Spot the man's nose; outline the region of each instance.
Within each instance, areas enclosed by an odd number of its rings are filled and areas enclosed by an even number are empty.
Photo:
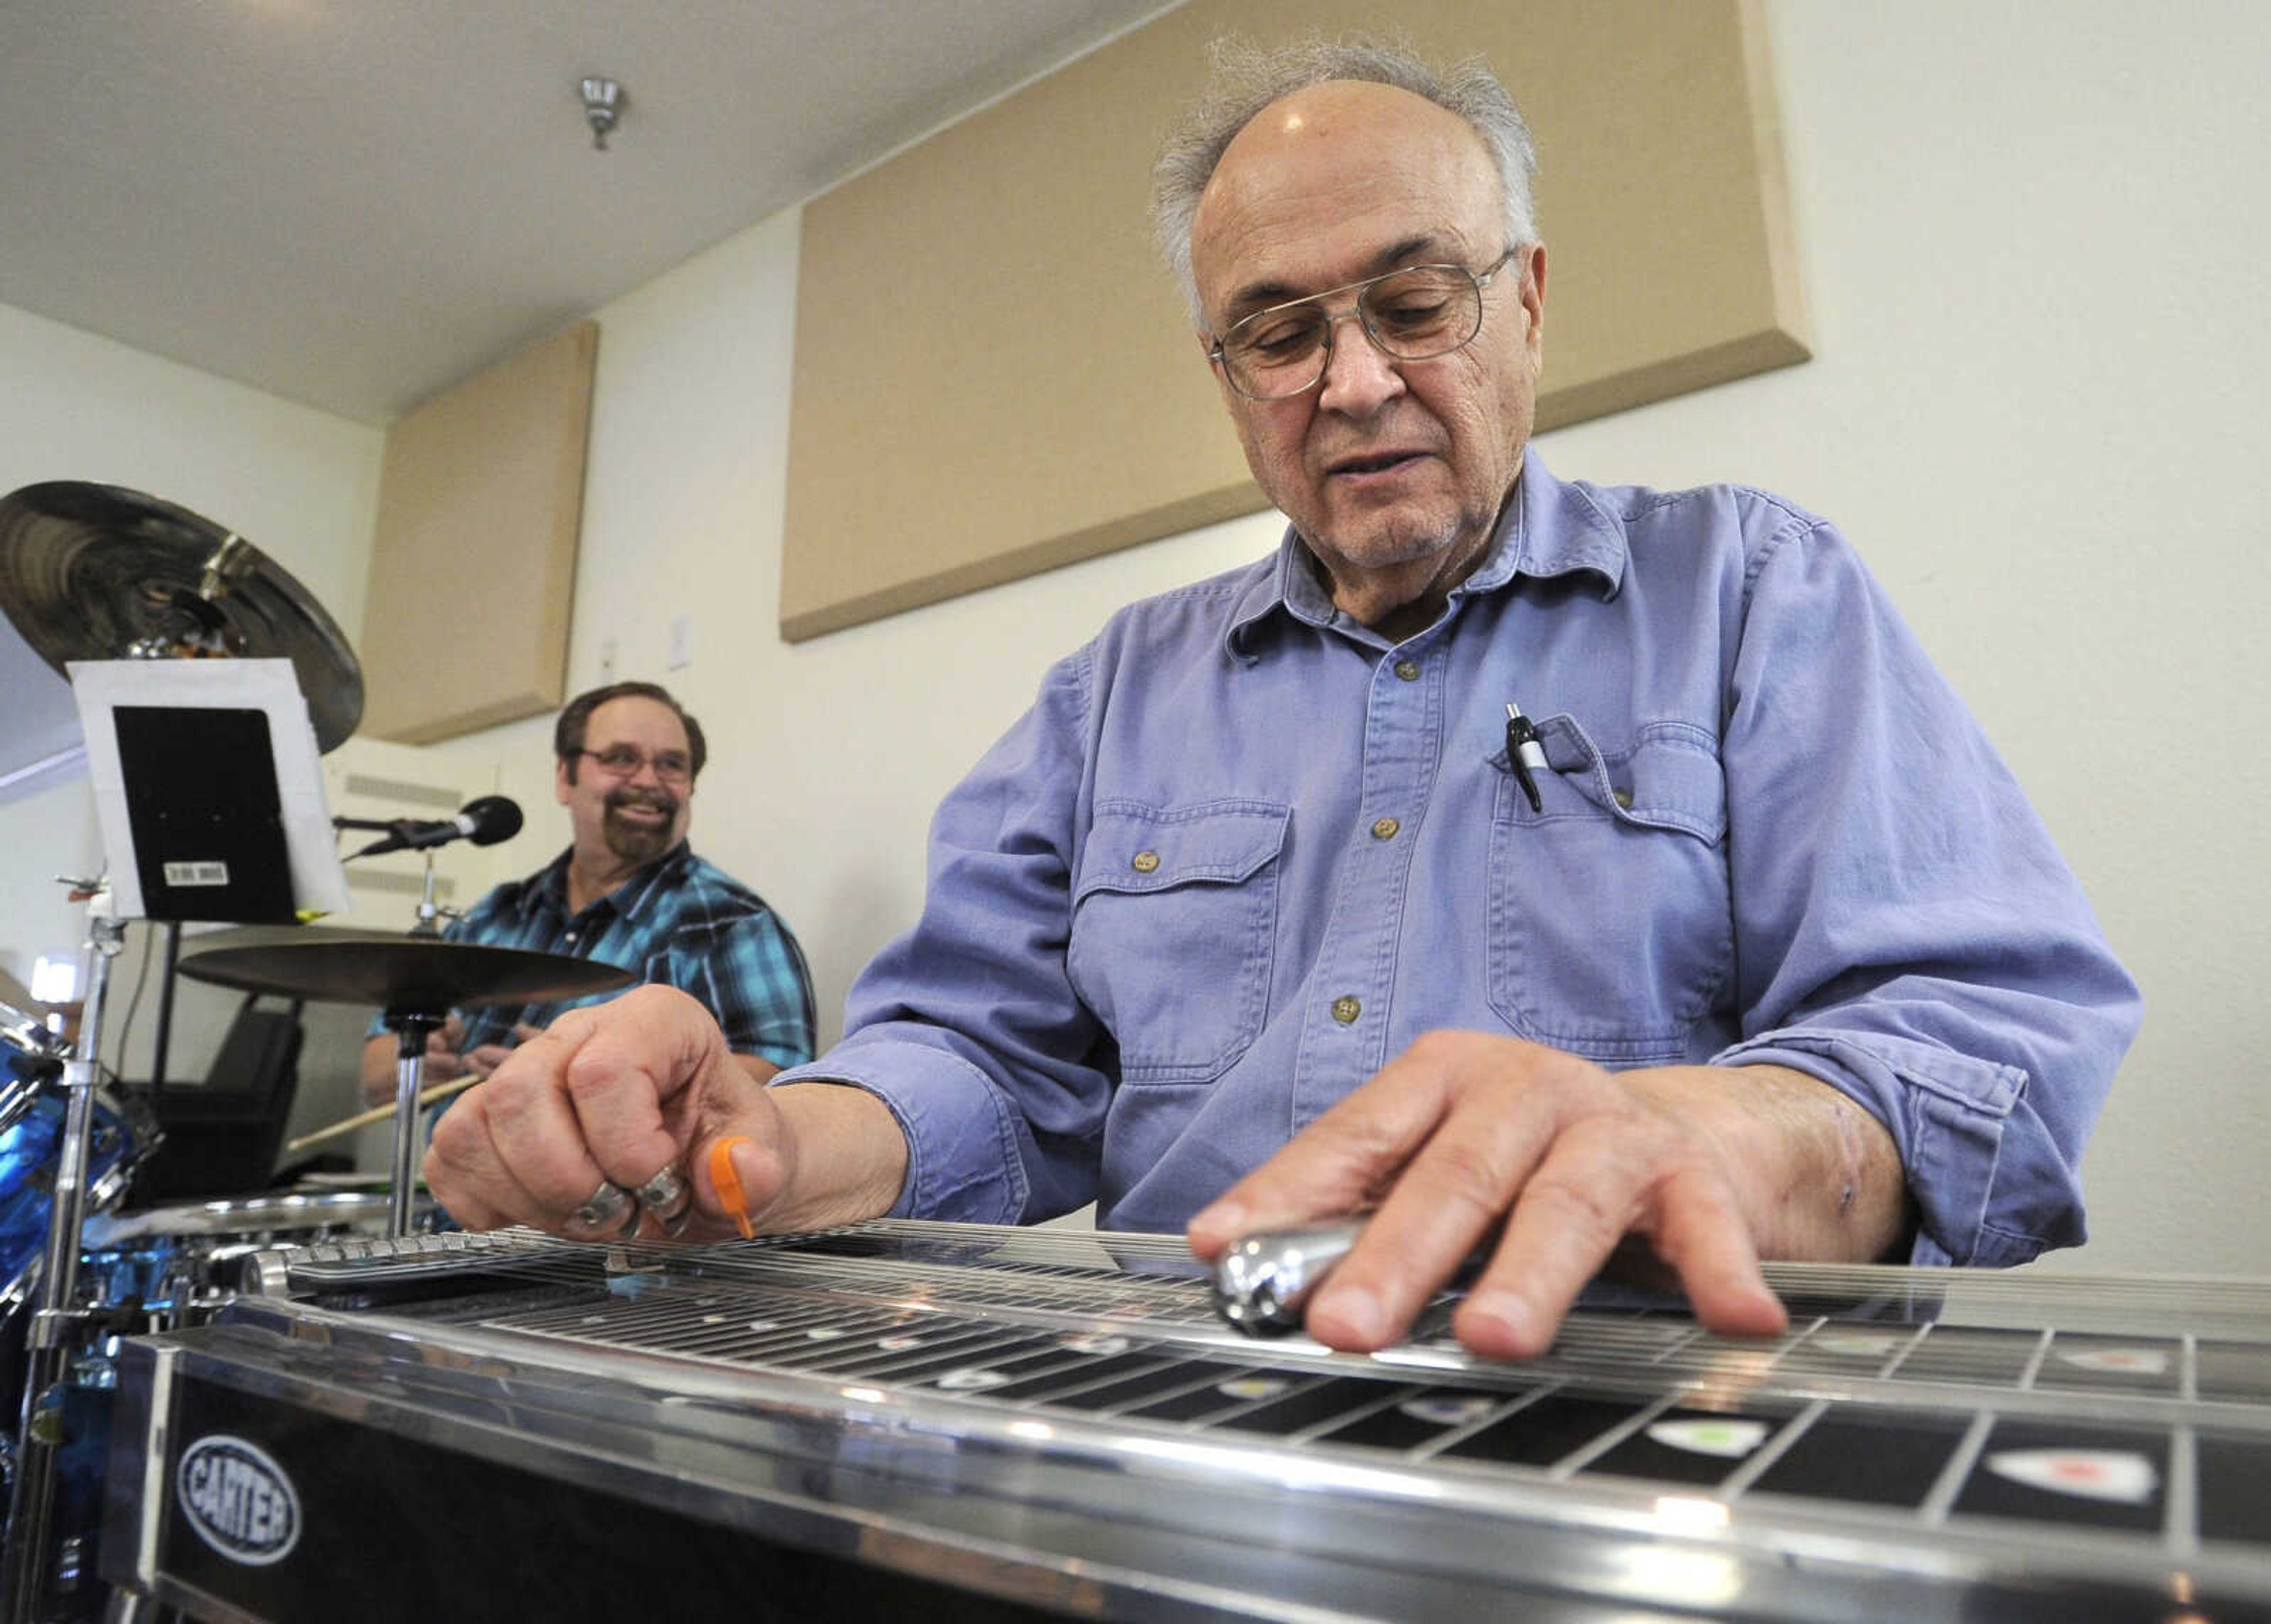
[[[1395,361],[1377,346],[1354,308],[1329,318],[1326,364],[1318,402],[1322,407],[1357,417],[1367,416],[1404,390],[1404,380]]]

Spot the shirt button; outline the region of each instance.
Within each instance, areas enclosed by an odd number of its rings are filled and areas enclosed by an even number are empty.
[[[1158,868],[1160,859],[1156,852],[1146,850],[1135,854],[1132,860],[1132,867],[1138,872],[1148,874]]]
[[[1397,661],[1393,668],[1398,678],[1408,682],[1417,680],[1421,673],[1418,663],[1407,659]]]
[[[1361,1004],[1356,997],[1344,995],[1335,1001],[1331,1007],[1331,1014],[1336,1021],[1344,1025],[1354,1023],[1361,1013]]]
[[[1393,838],[1400,830],[1400,823],[1393,817],[1382,817],[1371,825],[1371,832],[1375,839],[1385,841]]]
[[[579,939],[578,933],[571,931],[565,935],[565,941],[570,944],[576,943]]]
[[[1632,804],[1633,798],[1630,791],[1623,788],[1612,789],[1612,799],[1620,808],[1629,809]]]

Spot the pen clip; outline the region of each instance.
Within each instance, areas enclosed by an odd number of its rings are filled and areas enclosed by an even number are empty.
[[[1534,814],[1542,812],[1542,801],[1535,774],[1549,770],[1537,729],[1515,702],[1507,703],[1506,746],[1510,768]]]

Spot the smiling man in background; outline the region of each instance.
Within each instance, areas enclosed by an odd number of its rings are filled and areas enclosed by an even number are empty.
[[[701,726],[660,685],[627,681],[578,695],[555,722],[555,799],[569,810],[570,846],[536,875],[495,887],[446,931],[448,940],[602,960],[691,995],[721,1026],[728,1051],[758,1081],[812,1056],[815,1017],[808,971],[795,936],[757,894],[693,853],[686,839],[696,783],[707,758]],[[425,1077],[429,1084],[495,1069],[508,1053],[569,1009],[615,996],[602,995],[525,1006],[490,1005],[456,1016],[429,1039]],[[359,1065],[362,1094],[373,1105],[392,1100],[396,1088],[396,1039],[375,1025]]]

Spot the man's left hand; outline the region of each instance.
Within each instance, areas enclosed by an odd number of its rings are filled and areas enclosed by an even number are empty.
[[[1575,1296],[1630,1236],[1671,1269],[1705,1325],[1725,1335],[1773,1335],[1788,1321],[1759,1269],[1761,1256],[1863,1259],[1881,1256],[1904,1233],[1910,1216],[1897,1153],[1885,1128],[1839,1091],[1784,1068],[1684,1066],[1613,1073],[1572,1054],[1508,1038],[1470,1032],[1428,1033],[1190,1222],[1193,1251],[1210,1260],[1241,1236],[1368,1211],[1365,1234],[1309,1300],[1305,1325],[1316,1339],[1338,1349],[1369,1352],[1395,1341],[1473,1251],[1496,1235],[1488,1260],[1453,1320],[1458,1340],[1476,1352],[1519,1359],[1545,1352]]]

